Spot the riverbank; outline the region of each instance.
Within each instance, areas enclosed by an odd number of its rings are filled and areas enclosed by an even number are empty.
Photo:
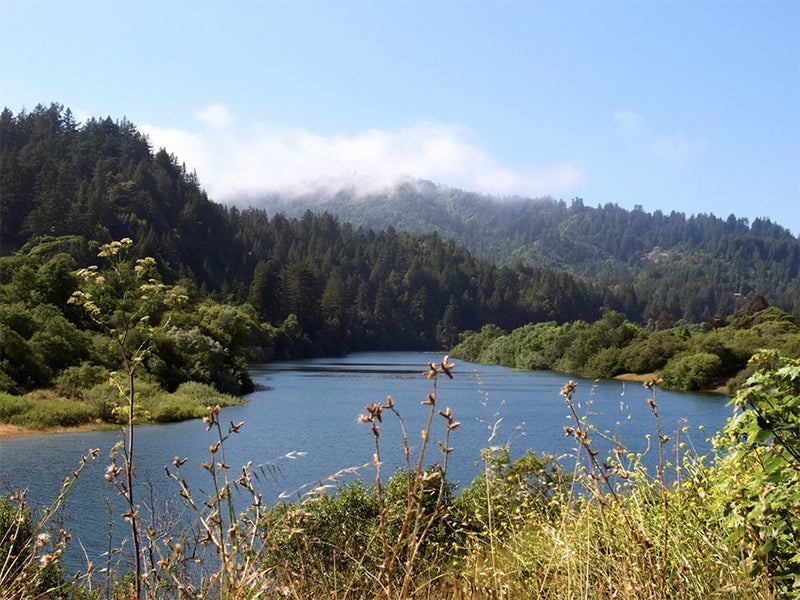
[[[34,430],[21,427],[5,423],[0,423],[0,439],[15,437],[34,434],[39,432]]]
[[[95,431],[114,428],[119,426],[113,424],[102,422],[90,423],[74,426],[66,426],[50,427],[42,429],[33,429],[7,423],[0,422],[0,440],[24,436],[34,435],[76,433]]]
[[[108,400],[108,391],[104,389],[86,391],[87,398],[82,399],[62,397],[56,390],[42,389],[20,396],[0,392],[0,439],[27,435],[83,432],[101,429],[116,429],[119,425],[104,419],[101,408]],[[242,404],[247,399],[220,393],[210,385],[194,382],[182,383],[174,393],[168,393],[151,382],[136,382],[137,407],[136,420],[138,424],[170,423],[200,418],[207,414],[207,407],[217,405],[226,407]]]
[[[620,374],[614,377],[614,379],[625,381],[638,382],[644,384],[644,383],[658,378],[658,374],[654,372],[652,373],[641,374],[631,373],[626,373]]]
[[[658,373],[653,372],[653,373],[640,374],[632,373],[625,373],[615,376],[614,379],[624,381],[641,383],[643,384],[658,378]],[[701,391],[705,392],[723,395],[730,396],[728,388],[726,384],[720,384],[715,387]]]

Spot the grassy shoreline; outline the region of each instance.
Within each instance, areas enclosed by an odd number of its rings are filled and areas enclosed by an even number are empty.
[[[120,427],[114,418],[118,409],[119,396],[116,389],[105,386],[88,391],[86,399],[72,399],[64,397],[53,390],[38,390],[22,396],[0,393],[0,439],[30,435],[84,432]],[[203,417],[209,405],[229,406],[244,403],[246,398],[219,393],[211,386],[194,382],[183,383],[174,393],[169,393],[151,384],[139,383],[140,395],[136,407],[136,421],[140,424],[154,424],[184,421]]]
[[[614,376],[613,379],[623,381],[640,383],[644,384],[646,382],[659,378],[659,373],[655,372],[650,373],[641,374],[633,373],[624,373]],[[714,387],[698,391],[702,392],[711,393],[729,396],[730,394],[727,384],[722,383]]]
[[[34,427],[17,424],[0,418],[0,440],[33,435],[45,435],[86,432],[115,428],[117,424],[97,419],[75,425],[44,425],[40,427]],[[643,373],[645,374],[627,373],[616,375],[613,379],[627,382],[644,383],[657,377],[659,373]],[[45,391],[40,391],[21,397],[30,399],[32,403],[39,399],[48,398],[53,401],[53,395]],[[726,386],[722,385],[716,388],[703,391],[725,395],[728,393]],[[185,413],[184,417],[177,420],[186,420],[199,417],[199,415]],[[67,398],[59,397],[57,401],[70,402]],[[208,401],[212,403],[218,403],[218,397]],[[197,408],[201,410],[200,403],[197,403]]]
[[[45,435],[86,432],[115,428],[119,427],[118,425],[102,422],[90,423],[73,426],[68,426],[48,427],[41,429],[35,429],[12,424],[4,422],[0,422],[0,440],[33,435]]]

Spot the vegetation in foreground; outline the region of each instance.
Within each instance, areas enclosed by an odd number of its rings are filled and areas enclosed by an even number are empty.
[[[753,357],[753,372],[734,399],[738,414],[714,437],[714,451],[705,457],[694,454],[687,430],[664,432],[659,426],[657,382],[649,381],[641,397],[653,414],[653,448],[660,458],[654,473],[643,468],[641,457],[618,445],[605,457],[596,450],[597,433],[578,411],[580,391],[570,380],[561,392],[573,417],[564,430],[575,442],[574,456],[562,459],[530,453],[512,462],[506,447],[489,445],[484,453],[484,472],[458,494],[447,481],[448,455],[457,450],[458,420],[446,403],[448,379],[456,369],[448,358],[427,368],[433,391],[421,402],[429,420],[416,443],[405,429],[401,442],[408,458],[406,469],[387,475],[381,471],[381,451],[388,442],[380,434],[384,419],[403,419],[391,399],[369,405],[360,419],[375,450],[374,481],[343,484],[334,493],[322,486],[296,501],[267,508],[260,499],[258,475],[249,464],[236,471],[225,461],[225,448],[247,427],[241,423],[223,427],[220,407],[210,407],[203,422],[216,440],[203,464],[215,492],[208,498],[195,498],[179,474],[187,458],[177,458],[167,472],[194,519],[193,524],[157,533],[135,504],[125,518],[140,525],[141,549],[135,561],[128,546],[109,552],[107,566],[69,575],[60,569],[60,556],[70,536],[56,522],[61,501],[80,472],[80,467],[65,481],[62,495],[51,505],[31,515],[21,492],[0,502],[0,591],[8,598],[450,598],[794,598],[800,591],[800,514],[796,491],[800,485],[800,361],[769,352]],[[243,511],[233,505],[234,490],[251,498]],[[118,488],[117,474],[114,462],[107,478]],[[97,457],[90,451],[80,464]]]

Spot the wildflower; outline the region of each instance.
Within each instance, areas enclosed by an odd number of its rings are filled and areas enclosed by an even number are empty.
[[[51,537],[49,533],[40,533],[37,537],[35,543],[35,547],[42,547],[47,545],[50,543]]]
[[[59,552],[54,552],[49,554],[45,554],[40,557],[39,561],[42,568],[46,568],[52,565],[57,563],[59,559]]]
[[[116,464],[112,464],[108,466],[105,476],[104,474],[105,480],[109,482],[113,481],[120,474],[121,470]]]
[[[441,474],[437,471],[429,471],[420,476],[420,482],[426,483],[437,479]]]
[[[446,355],[442,361],[440,365],[443,372],[451,379],[453,378],[451,371],[455,366],[452,362],[449,361],[449,355]]]
[[[373,403],[373,404],[365,406],[365,408],[371,417],[369,422],[373,422],[376,418],[378,422],[382,422],[382,412],[384,408],[383,404],[377,403]]]
[[[574,394],[576,390],[577,385],[574,381],[570,380],[565,384],[560,393],[567,398],[571,398]]]
[[[434,379],[438,375],[438,371],[437,366],[432,362],[428,362],[428,371],[423,372],[427,379]]]
[[[181,466],[187,462],[188,458],[185,458],[181,459],[177,456],[175,456],[172,462],[173,465],[177,468],[181,467]]]
[[[454,448],[445,446],[445,444],[440,441],[439,440],[438,444],[443,453],[448,454],[454,451]]]

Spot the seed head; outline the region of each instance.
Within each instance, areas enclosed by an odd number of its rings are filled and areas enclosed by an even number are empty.
[[[577,385],[574,381],[570,380],[564,386],[561,391],[561,395],[562,395],[569,399],[573,396],[576,390]]]

